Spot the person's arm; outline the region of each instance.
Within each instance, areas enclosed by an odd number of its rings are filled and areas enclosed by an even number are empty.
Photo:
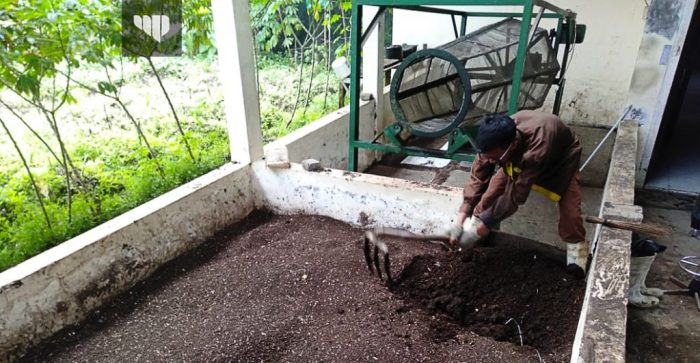
[[[456,222],[461,225],[465,220],[471,216],[474,208],[479,202],[487,188],[491,177],[495,169],[495,165],[479,155],[477,156],[472,164],[469,181],[465,186],[463,192],[463,200],[459,210]]]
[[[479,218],[488,229],[492,229],[501,221],[509,217],[515,213],[520,205],[524,204],[528,197],[536,174],[532,171],[523,171],[517,178],[515,182],[509,182],[503,194],[497,198],[493,205],[488,209],[481,212]]]
[[[448,232],[450,236],[450,244],[454,246],[461,235],[463,231],[463,226],[467,220],[471,217],[475,205],[479,202],[487,187],[492,174],[496,166],[478,155],[472,164],[470,175],[470,179],[463,189],[463,200],[455,220]]]
[[[551,144],[544,134],[536,138],[537,141],[524,153],[521,164],[522,172],[516,177],[514,182],[508,184],[503,194],[497,198],[492,207],[487,210],[483,211],[479,217],[487,228],[491,229],[501,221],[511,216],[518,210],[519,206],[525,203],[530,193],[531,188],[535,181],[547,164],[548,156],[548,148]]]

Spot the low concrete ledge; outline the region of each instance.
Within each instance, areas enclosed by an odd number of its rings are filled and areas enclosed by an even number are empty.
[[[626,323],[629,280],[631,232],[603,227],[599,227],[596,235],[584,301],[572,353],[571,362],[625,362]],[[607,218],[622,219],[632,221],[642,221],[641,207],[634,206],[634,190],[638,132],[638,123],[631,121],[625,121],[620,124],[616,138],[601,207],[600,216]]]
[[[288,148],[289,161],[299,163],[303,160],[311,158],[319,160],[324,168],[347,169],[347,158],[349,146],[349,109],[347,106],[331,113],[285,136],[266,145],[265,149],[284,146]],[[373,139],[375,135],[375,120],[376,104],[374,100],[360,102],[360,139]],[[358,170],[364,170],[377,160],[378,153],[370,150],[359,150]]]
[[[244,166],[229,164],[180,187],[22,263],[0,274],[0,361],[9,361],[21,355],[27,348],[66,326],[80,322],[91,311],[148,276],[164,263],[199,244],[222,228],[243,218],[254,208],[256,195],[251,188],[251,169],[249,165]]]
[[[318,214],[332,217],[350,224],[363,227],[386,226],[406,229],[418,233],[443,233],[448,222],[456,215],[462,198],[462,192],[460,188],[433,186],[406,180],[330,169],[320,172],[307,172],[298,164],[293,163],[290,169],[269,169],[261,162],[253,163],[254,176],[254,184],[265,207],[282,214]]]

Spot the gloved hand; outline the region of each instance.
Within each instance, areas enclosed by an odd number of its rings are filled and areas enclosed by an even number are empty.
[[[474,247],[480,240],[488,234],[488,229],[484,225],[482,221],[478,217],[472,216],[465,220],[462,226],[463,231],[459,239],[459,244],[461,248],[466,249],[470,249]],[[486,232],[481,234],[479,232],[485,230]]]
[[[488,229],[483,224],[480,219],[474,216],[465,219],[465,220],[461,226],[456,224],[451,227],[448,231],[450,238],[450,243],[453,247],[458,242],[460,248],[467,249],[473,248],[477,242],[483,238],[488,233]],[[480,234],[478,230],[486,230],[486,233]]]
[[[448,230],[447,233],[450,237],[449,244],[454,247],[459,239],[462,233],[463,229],[461,225],[457,224],[453,224]]]

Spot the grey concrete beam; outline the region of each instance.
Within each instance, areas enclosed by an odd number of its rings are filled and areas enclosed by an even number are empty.
[[[599,231],[592,250],[593,257],[590,265],[586,291],[572,353],[571,362],[625,362],[626,327],[629,280],[631,232],[603,227]],[[643,218],[641,207],[634,205],[635,169],[637,155],[638,125],[635,121],[623,121],[619,127],[614,146],[600,212],[600,217],[638,222]]]
[[[643,221],[643,210],[641,206],[633,205],[620,204],[616,204],[608,202],[603,202],[603,208],[601,214],[602,218],[612,219],[638,223]]]
[[[583,329],[583,333],[575,343],[574,351],[570,362],[625,362],[626,325],[627,311],[627,293],[629,285],[629,263],[630,259],[629,246],[632,232],[603,227],[601,233],[600,242],[590,267],[590,273],[579,326],[579,330]]]
[[[619,204],[634,205],[635,172],[637,152],[637,137],[639,125],[636,121],[622,121],[619,126],[615,143],[613,149],[611,161],[604,198],[605,201],[615,204]]]

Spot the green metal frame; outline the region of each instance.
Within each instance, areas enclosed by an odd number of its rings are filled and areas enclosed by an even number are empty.
[[[565,54],[568,54],[570,39],[574,39],[576,13],[562,9],[542,0],[354,0],[352,5],[351,38],[350,56],[351,60],[349,143],[348,170],[357,171],[358,152],[360,148],[383,152],[419,156],[431,156],[463,161],[472,161],[476,155],[456,152],[458,148],[468,143],[474,145],[477,127],[469,127],[465,129],[456,128],[450,132],[448,150],[429,150],[417,147],[383,144],[367,140],[359,140],[359,112],[360,100],[359,96],[360,74],[362,61],[361,48],[363,38],[362,29],[363,6],[377,6],[381,9],[394,8],[458,16],[462,16],[459,34],[465,36],[468,17],[507,17],[522,18],[522,25],[519,37],[518,49],[512,83],[512,94],[519,94],[522,78],[526,50],[533,14],[534,5],[542,7],[547,11],[541,17],[558,19],[555,41],[556,50],[562,41],[560,34],[563,24],[568,24],[569,35],[566,42]],[[523,6],[523,13],[505,12],[488,12],[478,11],[474,12],[435,8],[429,6]],[[400,143],[398,136],[401,130],[394,130],[389,127],[384,134],[390,138],[396,138],[395,143]],[[517,97],[510,97],[508,111],[511,114],[517,111]],[[556,93],[560,97],[563,84],[562,78],[567,64],[563,64],[558,81],[560,86]],[[373,28],[378,17],[374,17],[369,25],[368,30]]]
[[[397,100],[397,94],[405,69],[418,62],[422,61],[429,56],[438,57],[445,61],[449,62],[455,69],[460,80],[462,81],[464,89],[464,96],[458,114],[452,123],[449,128],[453,128],[457,127],[467,114],[467,107],[471,98],[471,86],[467,72],[459,60],[455,56],[450,53],[440,49],[425,49],[413,53],[404,59],[396,70],[396,74],[391,81],[390,106],[399,124],[405,129],[410,130],[411,134],[420,137],[439,137],[449,133],[448,127],[443,130],[433,131],[428,131],[416,128],[408,121],[403,110]]]

